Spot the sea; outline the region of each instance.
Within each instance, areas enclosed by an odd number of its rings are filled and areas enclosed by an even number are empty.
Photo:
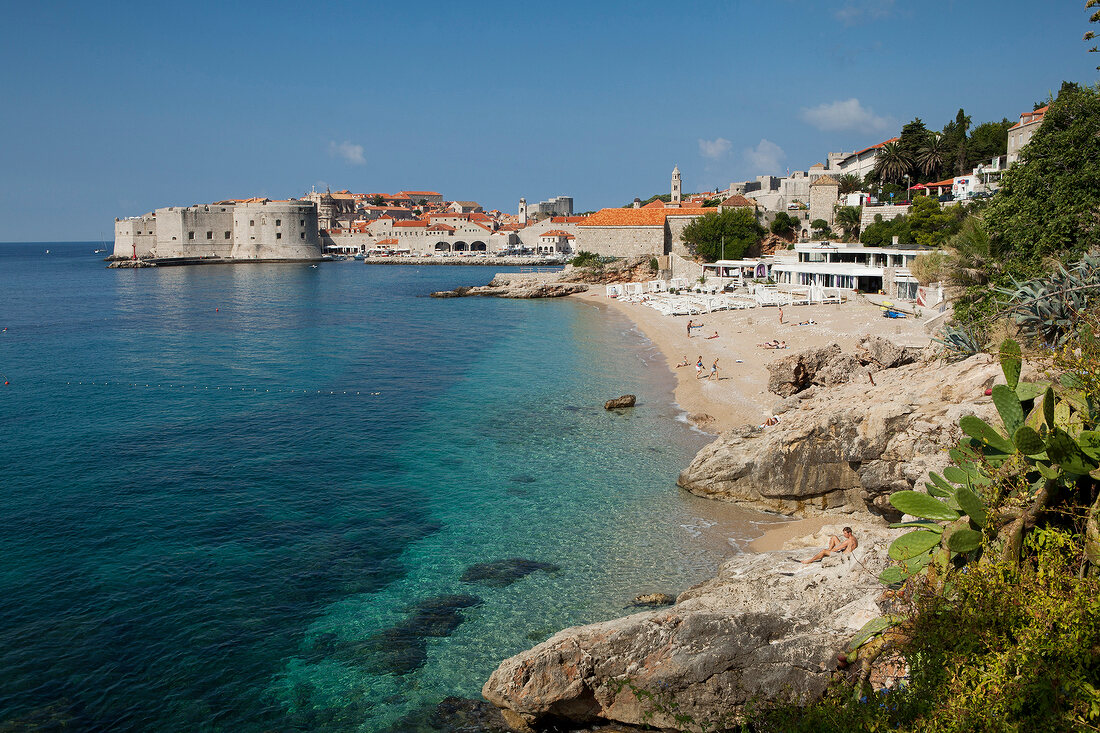
[[[770,518],[691,496],[676,487],[676,475],[711,437],[692,428],[672,400],[673,378],[659,352],[620,314],[591,299],[518,300],[426,297],[432,291],[488,282],[496,268],[364,265],[358,261],[108,270],[96,243],[8,243],[0,245],[0,480],[3,501],[0,565],[0,729],[50,728],[113,731],[415,731],[445,697],[479,699],[482,685],[499,663],[567,627],[622,616],[638,593],[677,593],[711,576],[723,560],[740,551]],[[629,392],[639,397],[633,410],[605,412],[603,401]]]

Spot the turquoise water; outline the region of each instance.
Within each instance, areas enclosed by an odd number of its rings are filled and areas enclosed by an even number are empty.
[[[489,280],[489,268],[365,266],[358,263],[106,270],[90,244],[0,246],[0,382],[0,422],[5,524],[0,587],[0,721],[57,719],[84,730],[402,730],[402,718],[449,695],[475,697],[497,663],[568,626],[617,616],[637,592],[676,592],[705,577],[751,533],[753,517],[685,495],[675,487],[675,476],[707,438],[677,420],[668,370],[651,346],[620,317],[578,300],[428,299],[426,292]],[[535,563],[509,579],[462,579],[472,565],[517,558]],[[602,401],[628,391],[639,395],[639,407],[626,415],[605,412]]]

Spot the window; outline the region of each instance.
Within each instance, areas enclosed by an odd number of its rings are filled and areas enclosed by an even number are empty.
[[[275,222],[275,226],[281,226],[281,221],[280,219],[276,219]]]
[[[300,219],[299,222],[299,226],[304,226],[305,222],[305,220],[304,219]]]
[[[276,235],[276,240],[281,239],[282,235],[282,233],[281,232],[277,232]]]
[[[304,240],[305,236],[305,234],[306,233],[302,232],[300,234],[300,239]]]
[[[212,231],[208,231],[206,236],[207,240],[211,240],[212,238]]]
[[[188,236],[188,240],[194,240],[194,235],[195,235],[194,231],[189,231]]]
[[[255,226],[255,224],[254,220],[250,220],[249,222],[249,226]]]
[[[230,240],[231,232],[229,231],[225,231],[224,234],[224,239],[228,240],[229,238]]]

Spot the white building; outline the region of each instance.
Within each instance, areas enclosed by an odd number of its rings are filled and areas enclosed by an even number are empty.
[[[831,242],[796,243],[793,255],[789,250],[778,254],[771,268],[771,276],[777,283],[793,285],[814,285],[875,293],[882,292],[893,298],[904,300],[915,300],[918,293],[918,283],[907,268],[916,257],[932,250],[916,245],[896,245],[884,247],[867,247],[862,245]]]

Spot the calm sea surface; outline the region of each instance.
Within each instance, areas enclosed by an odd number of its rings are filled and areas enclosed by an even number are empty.
[[[92,244],[0,244],[0,383],[0,464],[3,510],[0,550],[0,722],[64,722],[80,730],[410,730],[414,714],[450,695],[479,697],[481,685],[499,662],[568,626],[615,617],[637,592],[677,592],[709,575],[751,533],[756,517],[686,495],[675,487],[675,476],[707,438],[677,420],[668,370],[654,349],[618,315],[575,300],[428,299],[426,292],[489,280],[491,268],[365,266],[359,263],[107,270]],[[602,401],[628,391],[639,395],[639,407],[627,415],[604,412]]]

